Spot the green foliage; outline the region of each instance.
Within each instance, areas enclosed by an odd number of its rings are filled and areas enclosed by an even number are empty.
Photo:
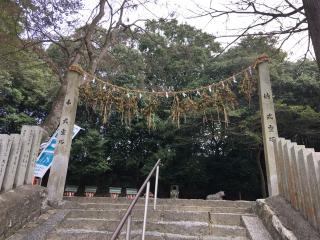
[[[179,184],[181,197],[202,198],[211,193],[224,190],[228,199],[236,199],[240,197],[247,199],[255,199],[262,196],[262,178],[261,171],[265,168],[263,159],[260,115],[258,98],[256,94],[251,101],[250,108],[244,100],[240,100],[236,109],[229,112],[230,123],[227,128],[223,122],[219,122],[215,112],[209,109],[206,118],[195,113],[182,124],[179,130],[168,119],[170,109],[164,100],[155,113],[156,128],[149,131],[146,127],[146,123],[139,118],[133,118],[130,128],[122,124],[118,113],[111,111],[110,121],[104,126],[96,111],[82,101],[78,107],[76,123],[85,129],[73,141],[67,181],[83,185],[97,184],[105,190],[106,186],[139,187],[147,174],[159,158],[163,159],[160,172],[160,197],[168,197],[170,185]],[[293,140],[319,150],[320,115],[319,108],[320,81],[316,63],[309,61],[292,63],[285,61],[286,54],[275,48],[276,39],[269,37],[246,37],[236,46],[228,50],[218,58],[214,55],[221,49],[214,37],[185,24],[179,24],[175,21],[147,21],[145,33],[138,29],[132,34],[124,35],[122,41],[115,45],[99,67],[97,74],[102,78],[106,77],[115,84],[128,87],[160,90],[181,89],[216,82],[252,64],[258,55],[265,53],[271,57],[270,67],[273,92],[275,96],[279,135]],[[17,132],[22,124],[41,122],[47,112],[53,91],[58,86],[57,82],[41,61],[35,59],[30,52],[28,55],[19,54],[9,57],[16,61],[15,68],[10,68],[5,64],[0,64],[0,132]],[[54,46],[50,46],[46,51],[59,66],[65,66],[65,55]]]
[[[255,199],[262,196],[262,179],[261,172],[265,167],[263,161],[261,126],[258,98],[254,95],[250,107],[241,99],[236,110],[230,112],[230,123],[228,127],[216,121],[218,117],[211,113],[204,119],[196,114],[186,120],[179,130],[167,120],[169,106],[164,102],[160,105],[156,116],[157,126],[155,130],[148,131],[145,124],[139,119],[134,120],[130,128],[120,124],[118,114],[113,113],[110,120],[101,133],[106,140],[106,158],[110,159],[110,164],[101,184],[122,186],[139,187],[144,178],[158,158],[163,159],[160,176],[160,196],[168,197],[170,185],[179,184],[181,197],[204,197],[208,194],[222,190],[226,191],[228,199],[236,199],[240,197],[247,199]],[[319,84],[316,66],[313,62],[305,62],[301,70],[297,67],[300,63],[284,62],[286,54],[275,49],[275,39],[265,37],[244,39],[239,45],[229,50],[216,60],[213,53],[219,48],[213,37],[185,25],[179,25],[176,21],[147,22],[147,33],[139,33],[130,42],[135,44],[120,44],[113,49],[115,66],[106,65],[98,71],[108,73],[116,84],[132,87],[142,87],[151,88],[172,86],[177,89],[200,85],[204,83],[217,81],[231,75],[252,63],[260,53],[267,53],[272,57],[270,66],[274,92],[277,100],[283,102],[276,106],[280,136],[288,137],[304,143],[317,144],[311,130],[319,131],[316,95],[309,93],[316,93]],[[78,118],[86,126],[96,128],[101,126],[101,122],[88,106],[86,115],[83,110]],[[289,131],[287,125],[295,126]],[[306,107],[297,104],[311,104]],[[87,179],[87,185],[93,180]],[[86,107],[82,104],[80,110]]]
[[[80,135],[73,141],[71,156],[69,170],[72,175],[93,176],[98,175],[105,172],[109,167],[108,158],[106,158],[106,145],[107,141],[97,130],[93,129],[89,129],[82,133],[80,131]]]
[[[211,76],[206,74],[209,65],[213,60],[213,54],[220,50],[220,45],[215,40],[213,36],[205,33],[190,26],[185,24],[178,24],[176,20],[167,21],[162,20],[158,21],[147,21],[146,28],[147,33],[139,35],[138,40],[139,44],[139,48],[147,64],[145,69],[146,79],[146,83],[151,84],[157,84],[157,86],[170,86],[179,89],[191,86],[205,80],[212,80]]]
[[[57,86],[57,80],[45,66],[42,62],[34,58],[32,54],[19,53],[10,55],[10,60],[15,62],[15,67],[10,67],[6,64],[0,64],[0,89],[1,93],[0,100],[0,132],[5,133],[9,133],[18,132],[22,124],[38,124],[42,121],[48,110],[54,91]]]

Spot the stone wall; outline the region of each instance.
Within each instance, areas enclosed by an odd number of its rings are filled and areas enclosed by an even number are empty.
[[[11,190],[4,193],[0,194],[0,240],[7,238],[29,221],[37,217],[44,211],[46,204],[47,198],[47,194],[46,189],[40,186],[24,185]]]
[[[279,195],[289,203],[297,211],[316,229],[320,232],[320,153],[313,150],[315,149],[307,148],[304,146],[283,138],[275,138],[274,143],[275,159],[279,191]]]
[[[274,240],[320,240],[319,234],[306,219],[287,202],[283,197],[279,196],[275,196],[265,199],[257,199],[256,213],[262,221],[263,223]]]

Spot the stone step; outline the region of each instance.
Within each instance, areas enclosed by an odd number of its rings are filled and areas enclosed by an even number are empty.
[[[238,226],[211,224],[207,222],[191,221],[147,221],[147,230],[165,233],[179,234],[200,236],[205,235],[209,235],[226,237],[235,236],[242,237],[246,237],[246,229],[242,227]],[[119,222],[119,221],[104,219],[89,219],[67,218],[59,224],[58,229],[67,231],[68,230],[77,230],[98,231],[113,232],[116,228]],[[131,226],[132,231],[138,231],[142,229],[142,220],[133,220]],[[125,226],[122,230],[125,231]]]
[[[157,201],[158,204],[163,205],[195,206],[218,207],[233,207],[250,208],[256,205],[254,201],[240,201],[218,200],[214,200],[192,199],[166,199],[158,198]],[[107,197],[64,197],[65,200],[73,202],[84,203],[100,203],[127,204],[131,204],[132,200],[120,197],[121,198],[114,199]],[[140,198],[136,204],[144,204],[145,198]],[[153,204],[153,198],[149,198],[149,204]]]
[[[152,220],[153,221],[193,221],[210,222],[214,224],[233,225],[241,226],[241,216],[244,214],[232,213],[218,213],[202,211],[174,211],[166,210],[162,211],[158,210],[154,211],[148,211],[148,221]],[[126,210],[82,210],[71,210],[67,217],[68,218],[72,218],[81,219],[85,221],[88,219],[104,220],[104,219],[121,221],[120,220],[125,214]],[[132,218],[138,220],[143,220],[144,209],[134,209],[132,213]],[[247,216],[251,216],[250,214],[246,214]]]
[[[49,240],[88,240],[86,239],[95,240],[105,240],[111,238],[111,232],[103,231],[95,231],[80,229],[71,229],[67,230],[63,229],[58,229],[57,231],[50,234],[46,239]],[[232,236],[230,237],[202,235],[202,236],[191,235],[179,234],[165,233],[154,231],[146,231],[146,236],[145,234],[146,239],[151,240],[248,240],[248,238],[242,236],[238,237]],[[137,231],[131,231],[131,240],[141,240],[141,230]],[[118,239],[123,240],[125,239],[125,232],[122,232]]]
[[[170,210],[193,211],[198,211],[215,212],[238,213],[253,213],[253,207],[247,207],[225,206],[217,206],[213,205],[209,206],[184,205],[164,204],[157,205],[157,209],[162,210]],[[83,203],[72,201],[67,201],[60,207],[63,209],[83,209],[88,210],[97,209],[101,210],[116,209],[121,209],[119,210],[127,209],[129,205],[122,203],[95,203],[83,202]],[[135,205],[135,209],[144,209],[144,205],[140,204]],[[149,210],[153,209],[153,205],[149,205]]]
[[[272,238],[269,233],[266,229],[262,222],[258,217],[254,216],[241,216],[243,224],[246,227],[248,236],[250,240],[272,240]]]
[[[41,215],[39,218],[32,221],[27,224],[22,228],[17,231],[14,235],[10,236],[7,240],[44,240],[49,233],[55,230],[55,228],[58,224],[62,222],[68,213],[68,210],[60,210],[52,209],[47,212]]]

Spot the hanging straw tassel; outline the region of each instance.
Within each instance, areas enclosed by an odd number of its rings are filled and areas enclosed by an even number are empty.
[[[225,127],[228,127],[228,114],[226,109],[224,105],[223,107],[224,115]]]

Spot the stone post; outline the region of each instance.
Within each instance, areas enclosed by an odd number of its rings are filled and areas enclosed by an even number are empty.
[[[0,134],[0,190],[1,190],[4,177],[6,169],[9,156],[12,144],[12,138],[8,135],[4,134]]]
[[[1,190],[6,191],[12,190],[13,186],[15,177],[18,164],[19,164],[19,160],[21,148],[22,143],[20,134],[11,134],[10,136],[12,143],[11,149],[10,151],[6,169],[5,174],[3,179],[2,188]]]
[[[69,69],[67,77],[68,84],[67,87],[67,93],[65,97],[60,123],[58,130],[57,144],[54,155],[53,161],[50,172],[47,189],[48,189],[48,200],[51,205],[56,205],[60,203],[63,197],[64,188],[66,179],[72,139],[73,128],[75,120],[78,101],[79,92],[79,88],[82,76],[82,71],[81,67],[73,65]]]
[[[275,159],[274,147],[273,142],[278,135],[274,106],[272,92],[271,88],[270,75],[268,65],[268,57],[264,55],[258,58],[257,63],[257,67],[259,75],[259,97],[260,107],[262,126],[262,132],[264,148],[264,153],[266,166],[268,187],[269,196],[279,195],[278,186],[276,166]]]
[[[297,192],[297,196],[296,194],[297,200],[297,206],[296,210],[297,210],[303,213],[305,208],[305,205],[303,191],[304,186],[302,182],[302,178],[303,178],[302,174],[299,168],[299,163],[298,152],[306,147],[303,145],[294,145],[293,149],[292,147],[291,150],[291,154],[293,161],[293,162],[295,181]]]
[[[319,175],[319,163],[317,159],[316,153],[313,150],[307,157],[307,166],[309,174],[310,190],[312,198],[313,207],[315,210],[316,225],[315,226],[319,231],[320,229],[320,187],[318,184],[320,176]]]
[[[14,182],[14,186],[16,187],[20,186],[24,184],[25,176],[27,169],[29,161],[30,153],[32,145],[34,135],[34,131],[31,126],[23,125],[21,131],[21,140],[22,146],[21,144],[20,158],[19,163],[17,167],[16,174]]]
[[[30,151],[29,159],[24,182],[26,184],[32,184],[32,182],[34,174],[35,162],[39,154],[40,144],[41,146],[41,141],[43,138],[43,137],[47,135],[46,131],[42,128],[38,126],[33,126],[32,128],[34,133],[32,145]]]

